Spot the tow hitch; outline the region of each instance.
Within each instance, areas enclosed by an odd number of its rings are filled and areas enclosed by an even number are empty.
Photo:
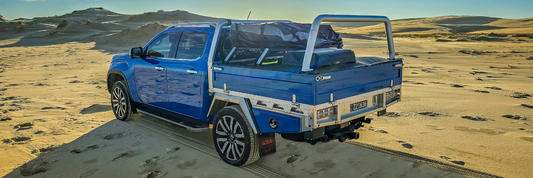
[[[367,119],[364,117],[350,121],[348,125],[344,127],[340,126],[342,125],[329,126],[325,128],[323,137],[317,139],[309,140],[307,142],[314,145],[315,144],[319,141],[326,142],[330,141],[334,139],[338,139],[339,142],[343,142],[347,139],[358,139],[359,137],[359,133],[353,131],[361,127],[364,127],[363,123],[370,123],[372,119]]]

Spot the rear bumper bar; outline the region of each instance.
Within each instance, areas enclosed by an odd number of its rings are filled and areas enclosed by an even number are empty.
[[[294,141],[306,141],[313,144],[319,141],[326,142],[330,141],[334,139],[338,139],[339,141],[343,141],[347,139],[359,139],[359,133],[353,131],[359,128],[364,126],[363,123],[371,123],[371,120],[364,117],[361,117],[356,119],[347,122],[349,123],[344,128],[339,125],[328,126],[319,128],[313,130],[300,133],[294,133],[280,134],[283,138]]]

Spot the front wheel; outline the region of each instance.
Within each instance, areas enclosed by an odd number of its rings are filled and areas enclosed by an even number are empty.
[[[253,131],[250,123],[245,120],[245,116],[237,104],[236,105],[228,106],[220,110],[216,115],[215,121],[213,125],[213,138],[216,149],[220,157],[228,164],[236,166],[242,166],[250,164],[258,160],[259,158],[259,145],[257,135]]]
[[[111,100],[112,108],[113,112],[117,119],[124,121],[126,121],[132,119],[135,115],[132,110],[132,102],[130,98],[128,90],[126,90],[126,84],[122,81],[118,81],[113,84],[111,91]]]

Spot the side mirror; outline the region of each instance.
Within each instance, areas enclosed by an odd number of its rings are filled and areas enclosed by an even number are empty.
[[[130,59],[131,58],[140,58],[142,57],[142,53],[143,51],[142,47],[133,47],[135,48],[131,48],[129,52]]]

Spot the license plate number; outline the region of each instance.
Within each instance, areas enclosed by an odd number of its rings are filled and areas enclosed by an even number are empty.
[[[356,111],[362,109],[366,108],[367,106],[367,100],[363,100],[365,101],[355,102],[357,103],[352,103],[350,106],[350,112]]]
[[[346,123],[341,123],[340,126],[340,128],[343,128],[349,125],[351,123],[349,122],[344,122]]]

